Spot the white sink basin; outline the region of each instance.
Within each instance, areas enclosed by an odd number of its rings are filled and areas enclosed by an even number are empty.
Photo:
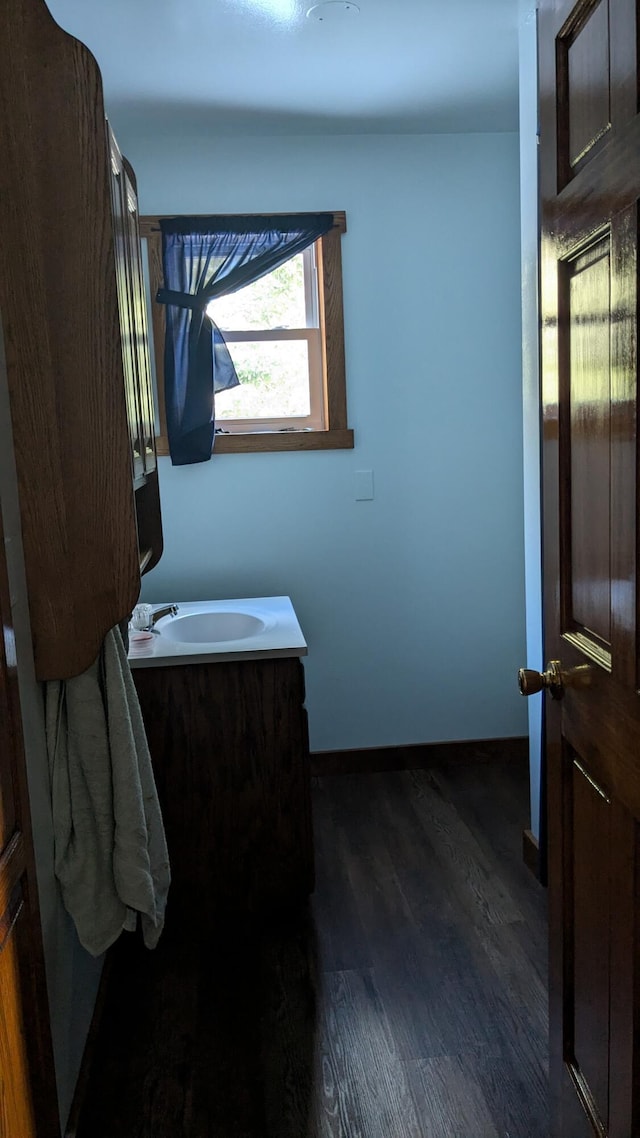
[[[157,628],[163,638],[179,643],[192,644],[210,644],[241,640],[258,635],[266,628],[265,622],[260,618],[244,612],[227,611],[209,612],[192,613],[173,617],[169,616],[158,621]]]
[[[257,660],[287,656],[302,656],[307,654],[307,647],[290,599],[285,596],[273,597],[177,602],[178,614],[160,617],[155,624],[155,633],[138,641],[133,633],[130,644],[129,657],[132,668],[172,666],[181,664]],[[170,602],[157,601],[154,609],[167,608]]]

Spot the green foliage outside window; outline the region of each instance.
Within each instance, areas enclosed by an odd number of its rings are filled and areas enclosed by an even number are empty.
[[[229,339],[228,346],[242,386],[216,395],[216,419],[304,417],[309,414],[308,360],[306,342],[301,340],[249,341],[235,342]],[[224,334],[225,329],[235,331],[299,328],[306,326],[303,257],[299,254],[266,276],[241,290],[212,302],[208,310]]]

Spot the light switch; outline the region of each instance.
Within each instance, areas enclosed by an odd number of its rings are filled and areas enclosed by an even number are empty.
[[[373,470],[360,470],[355,472],[355,501],[370,500],[374,498],[373,477]]]

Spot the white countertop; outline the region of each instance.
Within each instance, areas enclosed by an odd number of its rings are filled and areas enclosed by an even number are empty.
[[[129,662],[132,669],[202,663],[209,663],[303,656],[307,654],[307,646],[290,599],[286,596],[194,602],[176,602],[179,611],[176,617],[167,617],[158,622],[157,629],[152,638],[138,645],[130,639]],[[224,639],[213,642],[183,642],[162,634],[162,629],[173,621],[179,622],[180,618],[200,613],[241,613],[256,617],[265,625],[258,633],[235,640]],[[163,608],[164,603],[153,604],[154,611]],[[130,629],[130,637],[136,635]]]

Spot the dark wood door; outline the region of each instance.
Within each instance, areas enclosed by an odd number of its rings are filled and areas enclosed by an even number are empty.
[[[640,178],[636,0],[542,0],[540,15],[541,183],[542,213],[541,264],[542,313],[545,637],[547,659],[560,661],[564,674],[564,697],[547,701],[550,903],[552,1135],[556,1138],[584,1138],[593,1134],[629,1138],[640,1135],[640,909],[638,905],[640,810],[640,709],[638,653],[638,443],[637,439],[638,209]]]
[[[0,619],[3,625],[0,640],[0,1138],[59,1138],[59,1129],[37,892],[30,836],[30,824],[18,699],[14,642],[6,574],[2,525],[0,519]]]

